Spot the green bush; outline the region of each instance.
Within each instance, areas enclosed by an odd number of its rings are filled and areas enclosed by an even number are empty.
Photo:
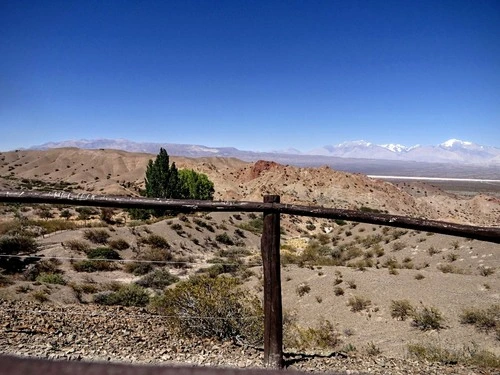
[[[43,259],[36,263],[28,266],[23,273],[24,278],[29,281],[35,281],[40,274],[44,273],[51,274],[61,273],[63,272],[57,268],[62,264],[60,260],[53,258],[48,259]]]
[[[104,247],[100,247],[98,248],[92,249],[87,252],[87,257],[90,259],[107,259],[114,260],[121,259],[120,255],[114,250],[109,248]]]
[[[216,235],[215,240],[216,238],[216,241],[229,246],[234,245],[234,243],[230,236],[225,232],[224,233]]]
[[[110,235],[106,230],[102,229],[96,229],[94,230],[85,230],[84,233],[84,238],[96,244],[107,244]]]
[[[41,273],[36,279],[37,282],[47,283],[50,284],[55,284],[63,285],[67,284],[63,277],[60,273]]]
[[[296,348],[300,350],[306,350],[310,348],[331,349],[338,347],[341,342],[340,335],[331,322],[323,319],[319,323],[317,328],[311,327],[304,328],[294,323],[290,326],[287,325],[285,335],[285,340],[286,346]]]
[[[99,293],[94,296],[94,302],[98,304],[107,305],[112,305],[133,306],[142,307],[146,306],[149,302],[149,296],[145,289],[139,285],[133,284],[122,285],[117,291],[107,291]]]
[[[168,286],[178,281],[179,279],[178,277],[171,274],[168,269],[157,269],[152,272],[145,275],[135,283],[143,287],[151,288],[156,289],[163,289]]]
[[[7,273],[15,273],[23,271],[28,265],[39,260],[36,258],[20,258],[15,256],[19,254],[23,255],[30,254],[38,251],[39,247],[35,240],[31,237],[22,235],[16,235],[14,236],[4,236],[0,237],[0,253],[4,255],[11,255],[13,256],[0,257],[0,269],[3,269]]]
[[[152,263],[140,262],[127,262],[125,265],[125,271],[133,274],[137,276],[146,274],[153,270],[153,268],[154,268]]]
[[[259,299],[242,290],[237,280],[229,277],[222,277],[212,278],[205,276],[198,276],[178,283],[175,288],[165,290],[163,294],[152,301],[152,309],[158,313],[171,316],[166,322],[171,328],[181,334],[189,336],[225,339],[238,337],[252,344],[261,344],[263,337],[263,311]]]

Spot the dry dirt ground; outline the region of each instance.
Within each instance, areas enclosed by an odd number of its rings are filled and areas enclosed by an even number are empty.
[[[485,308],[500,304],[500,250],[497,244],[428,233],[337,221],[283,216],[282,223],[285,233],[282,237],[282,273],[283,303],[287,317],[294,317],[299,327],[316,327],[324,319],[332,323],[340,340],[335,350],[363,356],[377,347],[380,357],[402,360],[408,357],[408,344],[423,343],[449,349],[478,346],[500,356],[500,343],[493,332],[484,332],[460,323],[460,316],[466,308]],[[200,159],[172,158],[180,168],[188,167],[207,174],[215,184],[216,199],[261,200],[264,193],[280,194],[282,202],[355,209],[363,207],[391,213],[477,225],[500,226],[500,199],[485,195],[465,196],[449,193],[427,184],[407,184],[398,187],[386,182],[370,179],[363,175],[334,171],[329,168],[299,168],[268,162],[247,163],[235,159],[207,158]],[[259,266],[260,236],[249,231],[246,225],[256,218],[250,214],[195,214],[148,223],[133,222],[117,209],[113,218],[120,223],[103,227],[110,235],[110,240],[124,239],[131,247],[119,252],[123,260],[132,260],[151,249],[141,241],[153,233],[164,237],[170,245],[172,253],[186,265],[182,268],[165,263],[172,273],[183,279],[209,265],[206,261],[219,256],[231,263],[234,259],[224,258],[224,253],[241,247],[249,251],[240,258],[252,272],[245,276],[245,285],[259,296],[262,291],[261,270]],[[146,162],[155,155],[135,154],[112,150],[96,150],[61,149],[57,150],[0,153],[0,188],[55,188],[104,194],[135,194],[142,185]],[[0,288],[0,299],[33,301],[37,292],[44,291],[48,297],[47,306],[92,302],[92,292],[77,296],[69,284],[95,283],[99,286],[136,281],[139,277],[126,271],[125,262],[118,262],[119,268],[113,271],[90,273],[76,272],[71,265],[71,258],[85,258],[85,253],[72,251],[67,245],[68,241],[77,240],[96,246],[84,238],[85,228],[61,231],[38,237],[39,255],[62,258],[60,267],[68,284],[64,286],[27,281],[20,275],[12,277],[14,284]],[[411,317],[403,321],[391,317],[391,302],[405,299],[418,310],[428,307],[438,308],[444,319],[442,329],[421,330],[413,326]],[[0,225],[4,229],[20,217],[49,221],[57,219],[65,207],[50,207],[54,219],[40,219],[40,207],[3,206],[1,210]],[[318,254],[332,254],[337,249],[353,252],[353,257],[340,266],[318,265]],[[98,211],[88,220],[77,220],[78,212],[68,207],[72,215],[69,221],[82,225],[101,225]],[[356,297],[367,300],[367,306],[355,313],[348,301]],[[225,233],[240,246],[229,245],[216,240],[217,236]],[[305,353],[325,353],[324,348],[300,348]],[[304,257],[312,250],[314,256]]]

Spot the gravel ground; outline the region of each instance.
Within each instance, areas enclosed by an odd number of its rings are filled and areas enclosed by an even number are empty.
[[[262,368],[263,352],[257,349],[239,346],[229,342],[221,342],[209,340],[188,340],[175,337],[167,331],[163,324],[163,319],[149,314],[144,309],[134,308],[72,305],[58,306],[25,301],[10,301],[0,300],[0,352],[4,354],[64,360],[107,361],[117,362],[174,365],[182,364],[187,365],[248,368]],[[455,365],[449,366],[381,356],[369,357],[358,354],[340,355],[332,357],[320,357],[298,355],[287,355],[287,368],[310,372],[340,372],[346,374],[469,374],[498,374],[497,370],[480,369]]]

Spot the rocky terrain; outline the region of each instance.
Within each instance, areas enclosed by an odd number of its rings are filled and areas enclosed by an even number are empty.
[[[284,310],[297,332],[314,332],[327,319],[337,340],[333,348],[289,344],[285,349],[299,354],[287,357],[290,368],[312,371],[343,371],[392,374],[495,374],[495,369],[457,360],[457,352],[464,357],[484,351],[500,357],[499,326],[481,330],[461,321],[465,309],[492,309],[494,315],[500,299],[500,252],[496,244],[423,232],[363,224],[282,215],[282,281]],[[53,258],[61,282],[53,283],[24,274],[6,275],[0,278],[1,352],[15,354],[65,359],[107,360],[148,363],[189,363],[203,365],[250,367],[262,365],[262,351],[229,342],[194,340],[178,337],[162,325],[162,318],[142,308],[102,306],[94,303],[95,296],[141,280],[142,275],[134,273],[131,266],[151,262],[182,280],[200,272],[229,273],[241,280],[249,292],[261,297],[262,289],[260,255],[259,217],[250,213],[195,213],[156,220],[134,220],[124,211],[64,207],[4,205],[0,207],[0,236],[21,231],[33,234],[39,247],[36,254],[47,261]],[[215,183],[215,199],[261,201],[264,194],[280,194],[282,202],[341,208],[369,210],[476,225],[500,226],[500,200],[492,195],[446,192],[433,185],[419,182],[402,182],[394,184],[327,168],[301,168],[264,161],[249,163],[229,158],[171,158],[179,168],[192,168],[207,175]],[[0,189],[60,190],[101,194],[137,195],[143,184],[145,168],[152,155],[110,150],[59,149],[55,150],[0,153]],[[405,301],[416,311],[434,307],[442,318],[439,329],[420,329],[411,318],[401,319],[393,315],[393,301]],[[73,264],[86,261],[89,249],[115,246],[119,256],[106,271],[95,272],[82,271]],[[408,352],[411,344],[433,347],[456,354],[438,363],[417,359]],[[106,234],[102,243],[96,243],[88,232]],[[159,245],[168,250],[169,259],[157,258]],[[352,301],[365,302],[356,310]],[[162,292],[149,287],[151,295]]]

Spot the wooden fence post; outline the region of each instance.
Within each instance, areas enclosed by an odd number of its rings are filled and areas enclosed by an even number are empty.
[[[280,275],[280,214],[272,211],[264,211],[263,216],[263,231],[261,241],[261,250],[263,265],[264,289],[264,366],[279,369],[283,368],[283,342],[281,280]],[[280,203],[280,196],[276,195],[268,195],[264,197],[264,203]]]

